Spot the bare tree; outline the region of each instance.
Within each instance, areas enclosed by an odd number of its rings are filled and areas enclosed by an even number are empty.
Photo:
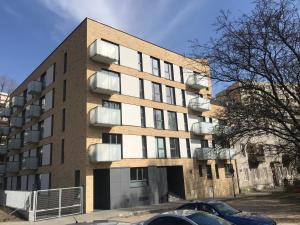
[[[3,75],[0,75],[0,91],[1,93],[5,93],[7,94],[6,98],[2,98],[4,97],[2,95],[1,101],[6,102],[9,98],[9,96],[13,90],[17,87],[17,85],[16,81],[7,76]]]
[[[300,22],[299,11],[292,0],[256,0],[254,9],[247,15],[242,15],[236,19],[232,19],[230,13],[224,12],[218,17],[216,25],[217,35],[205,46],[196,41],[193,42],[193,54],[195,58],[207,58],[211,68],[211,77],[216,81],[232,86],[220,96],[225,109],[219,115],[227,124],[230,128],[230,132],[223,132],[222,136],[234,142],[245,137],[253,137],[263,135],[273,135],[278,141],[274,148],[277,152],[287,155],[291,163],[299,166],[300,152]]]

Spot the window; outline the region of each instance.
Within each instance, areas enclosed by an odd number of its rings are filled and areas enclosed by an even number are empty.
[[[153,109],[154,117],[154,127],[157,129],[164,129],[164,120],[163,111],[158,109]]]
[[[142,136],[142,150],[143,158],[147,158],[147,143],[146,136]]]
[[[219,171],[218,164],[215,164],[215,167],[216,179],[219,179]]]
[[[41,106],[41,110],[43,113],[46,109],[46,107],[45,96],[41,97],[39,101],[39,105]]]
[[[75,170],[75,180],[74,185],[75,187],[79,187],[80,185],[80,170]]]
[[[212,180],[212,170],[211,165],[206,165],[207,179]]]
[[[141,127],[146,127],[146,123],[145,112],[145,107],[143,106],[140,107],[141,119]]]
[[[135,187],[139,187],[148,185],[148,168],[146,167],[140,167],[138,168],[130,168],[130,187],[134,188]]]
[[[171,158],[180,158],[180,152],[179,143],[179,139],[177,138],[170,138],[170,146]]]
[[[41,121],[38,123],[38,127],[40,131],[40,137],[43,138],[44,136],[44,121]]]
[[[209,118],[209,123],[212,123],[213,122],[212,118]]]
[[[65,52],[64,55],[64,73],[68,72],[67,71],[67,52]]]
[[[103,107],[114,109],[120,109],[121,107],[120,103],[113,102],[105,100],[103,100],[103,104],[102,102]]]
[[[63,108],[62,113],[62,131],[65,131],[65,122],[66,114],[65,116],[66,112],[65,108]]]
[[[182,98],[182,105],[185,106],[186,106],[185,92],[184,90],[181,90]]]
[[[61,164],[64,164],[64,151],[65,145],[64,147],[65,143],[63,138],[61,141]]]
[[[161,85],[157,83],[152,83],[153,94],[152,98],[153,96],[153,101],[162,102],[162,96]]]
[[[205,122],[205,117],[203,116],[199,116],[198,119],[199,122]]]
[[[216,148],[216,144],[215,140],[212,140],[212,147],[215,148]]]
[[[183,68],[181,67],[180,67],[180,73],[181,83],[184,83]]]
[[[188,123],[187,114],[186,113],[182,114],[184,115],[184,123],[185,131],[189,132],[188,131]]]
[[[141,99],[144,99],[144,80],[143,79],[139,79],[139,90],[140,90],[139,94]]]
[[[165,138],[161,137],[156,137],[156,141],[157,155],[158,158],[166,158],[166,153],[165,142]]]
[[[66,90],[67,86],[66,88],[67,84],[65,79],[63,82],[63,101],[67,100],[66,99]]]
[[[159,59],[157,59],[153,57],[151,57],[152,67],[152,74],[156,76],[160,76],[160,63]]]
[[[164,72],[165,78],[170,80],[174,80],[173,71],[173,65],[171,63],[165,62],[164,63]]]
[[[177,117],[176,112],[174,112],[168,111],[168,125],[170,130],[172,130],[177,131],[178,129],[177,121]]]
[[[187,137],[186,142],[187,154],[188,158],[191,158],[191,152],[189,139]]]
[[[102,143],[107,144],[122,144],[122,136],[121,134],[117,134],[103,133],[102,136]]]
[[[201,177],[203,177],[203,170],[202,165],[198,165],[198,170],[200,178]]]
[[[201,140],[201,148],[208,148],[209,147],[208,144],[208,140]]]
[[[232,175],[233,169],[233,168],[232,164],[225,164],[224,166],[225,172],[225,176],[226,178],[231,177],[232,177],[233,173]]]
[[[138,52],[138,67],[140,71],[143,71],[143,62],[142,53],[140,52]]]
[[[40,77],[40,81],[42,85],[42,89],[44,89],[46,86],[46,72],[44,72]]]
[[[27,89],[23,91],[24,104],[26,104],[27,100]],[[7,98],[6,100],[8,100]]]
[[[166,89],[166,93],[167,103],[172,104],[176,105],[174,104],[176,104],[175,95],[175,88],[171,87],[168,87],[167,85]]]

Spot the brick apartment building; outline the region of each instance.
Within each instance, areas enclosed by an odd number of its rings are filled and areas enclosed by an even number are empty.
[[[205,60],[193,60],[93,20],[85,19],[14,91],[11,96],[10,107],[2,109],[7,113],[1,115],[9,118],[9,131],[7,145],[8,152],[6,156],[5,190],[29,190],[76,186],[84,186],[85,211],[89,212],[95,209],[106,209],[165,202],[173,197],[189,199],[217,196],[233,195],[233,181],[230,171],[231,166],[235,167],[234,160],[230,161],[230,149],[225,149],[218,157],[210,151],[215,145],[213,138],[214,127],[219,121],[213,116],[218,107],[210,103],[212,88],[209,76],[209,66]]]

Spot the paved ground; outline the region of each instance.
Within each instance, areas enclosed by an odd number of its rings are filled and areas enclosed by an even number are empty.
[[[245,211],[254,212],[269,216],[277,221],[279,225],[300,225],[300,194],[289,194],[276,192],[278,193],[259,193],[244,195],[236,199],[223,199],[228,203],[238,209]],[[26,225],[30,224],[41,225],[48,225],[53,224],[57,225],[68,224],[75,224],[75,219],[79,222],[91,222],[94,220],[111,219],[129,222],[133,223],[147,219],[162,211],[173,209],[183,203],[181,202],[176,202],[174,203],[169,203],[158,205],[137,207],[129,209],[108,210],[104,211],[98,211],[88,214],[80,215],[73,217],[68,217],[31,223],[23,221],[13,222],[4,222],[3,225]]]

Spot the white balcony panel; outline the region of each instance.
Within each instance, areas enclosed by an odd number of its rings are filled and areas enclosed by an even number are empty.
[[[147,80],[144,80],[144,93],[145,99],[152,100],[152,82]]]
[[[1,144],[0,147],[0,155],[5,155],[7,152],[7,145],[5,145]]]
[[[90,81],[90,86],[92,91],[95,92],[103,94],[107,94],[118,93],[120,92],[120,78],[118,74],[109,73],[108,71],[103,70],[98,72],[97,72],[91,76]]]
[[[0,127],[0,136],[8,136],[10,132],[10,128],[8,127]]]
[[[181,158],[186,158],[188,156],[187,153],[187,148],[186,139],[179,139],[180,150],[180,154]]]
[[[228,160],[233,158],[234,154],[234,149],[228,148],[196,148],[194,154],[194,158],[198,159],[199,160]]]
[[[193,134],[198,135],[212,134],[214,133],[214,129],[216,125],[217,124],[206,122],[197,122],[193,124],[192,123],[191,131]]]
[[[41,93],[42,89],[42,83],[39,81],[31,81],[28,83],[27,90],[28,94],[32,95],[36,95]]]
[[[4,164],[0,164],[0,174],[4,174],[6,171],[6,165]]]
[[[6,168],[6,172],[17,172],[19,171],[20,163],[19,161],[9,161],[8,163],[7,161]]]
[[[191,99],[189,102],[189,108],[195,111],[202,112],[209,111],[210,109],[210,100],[199,97],[198,97]]]
[[[13,128],[21,128],[23,124],[23,118],[21,117],[14,117],[12,118],[11,118],[10,122],[10,126]]]
[[[99,39],[95,40],[90,46],[90,56],[93,60],[104,63],[110,64],[118,61],[119,57],[119,46]]]
[[[126,159],[135,158],[141,158],[143,157],[142,146],[142,137],[138,135],[123,135],[122,138],[123,156],[123,158],[128,158]]]
[[[22,96],[14,96],[13,98],[12,96],[11,105],[13,107],[23,107],[24,105],[24,97]]]
[[[180,82],[181,82],[180,67],[176,65],[173,65],[174,79],[175,81]]]
[[[21,148],[21,139],[19,138],[11,138],[13,139],[9,139],[8,142],[8,150],[17,150]]]
[[[11,113],[11,109],[9,108],[2,107],[1,109],[0,107],[0,117],[10,117]]]
[[[41,106],[37,105],[28,105],[30,106],[26,107],[26,118],[38,118],[41,114]]]
[[[208,88],[208,77],[204,75],[197,74],[193,74],[189,76],[186,81],[186,85],[187,85],[192,88],[197,89]]]
[[[22,164],[21,169],[24,170],[34,170],[38,168],[38,157],[27,157],[23,158],[22,162],[21,166]]]
[[[40,139],[40,131],[36,130],[28,130],[30,131],[26,131],[24,134],[24,144],[29,144],[38,143]]]
[[[151,60],[150,56],[143,53],[142,55],[143,61],[143,71],[148,73],[152,73]]]
[[[120,65],[136,69],[137,70],[139,69],[138,60],[139,60],[137,51],[134,50],[123,46],[120,46]]]
[[[135,126],[141,127],[141,117],[140,106],[133,105],[129,104],[122,103],[122,125]]]
[[[140,93],[139,79],[136,77],[128,75],[122,74],[121,75],[121,91],[122,95],[126,95],[135,97],[139,98],[140,97]]]
[[[121,123],[120,117],[121,113],[119,109],[114,109],[103,107],[96,107],[90,110],[90,121],[91,125],[97,126],[112,127],[110,126],[120,125]]]
[[[121,145],[119,144],[94,144],[89,147],[89,153],[90,161],[93,162],[108,162],[117,161],[121,160]]]

